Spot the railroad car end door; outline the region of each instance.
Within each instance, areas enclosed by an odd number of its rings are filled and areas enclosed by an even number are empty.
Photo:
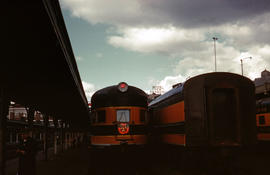
[[[250,146],[256,144],[256,130],[255,109],[254,86],[252,82],[245,78],[241,76],[236,75],[232,76],[221,75],[214,77],[205,80],[206,106],[206,112],[208,119],[209,131],[208,129],[209,137],[209,141],[210,145],[215,146],[230,146],[234,147],[243,146]]]
[[[225,86],[221,85],[222,86],[217,86],[206,89],[206,111],[208,119],[209,131],[208,129],[209,137],[209,141],[212,146],[233,146],[240,145],[241,141],[241,135],[240,126],[241,124],[239,115],[239,102],[238,97],[239,97],[237,89],[229,86]]]

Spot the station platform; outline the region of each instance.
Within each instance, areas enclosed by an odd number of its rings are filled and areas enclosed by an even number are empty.
[[[37,158],[37,175],[57,175],[61,174],[68,175],[87,175],[88,173],[89,161],[89,152],[87,148],[88,147],[80,147],[78,148],[73,148],[65,151],[65,152],[57,154],[58,155],[53,155],[53,149],[49,150],[49,157],[47,161],[45,161],[42,152],[38,153]],[[16,175],[18,166],[18,158],[8,160],[6,164],[6,175]]]

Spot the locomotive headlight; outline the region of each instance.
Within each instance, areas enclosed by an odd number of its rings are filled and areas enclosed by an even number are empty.
[[[122,92],[126,92],[128,90],[128,86],[127,83],[123,82],[122,82],[118,84],[118,90]]]

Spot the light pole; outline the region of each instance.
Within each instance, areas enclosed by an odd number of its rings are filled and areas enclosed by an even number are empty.
[[[243,60],[246,59],[252,59],[252,57],[247,57],[240,59],[241,63],[241,71],[243,77]]]
[[[217,39],[218,41],[218,38],[217,37],[213,37],[214,43],[214,49],[215,63],[215,73],[217,71],[216,58],[216,43],[215,43]]]

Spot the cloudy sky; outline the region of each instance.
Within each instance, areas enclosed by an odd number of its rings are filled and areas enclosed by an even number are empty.
[[[270,0],[265,0],[60,0],[64,18],[85,90],[89,99],[96,90],[124,81],[131,85],[136,86],[148,92],[156,85],[162,86],[166,92],[173,84],[184,81],[190,77],[200,74],[214,71],[214,44],[213,37],[217,37],[216,47],[217,71],[231,72],[241,74],[240,58],[244,61],[244,75],[252,79],[257,78],[264,69],[270,70]],[[253,59],[244,59],[251,56]]]

